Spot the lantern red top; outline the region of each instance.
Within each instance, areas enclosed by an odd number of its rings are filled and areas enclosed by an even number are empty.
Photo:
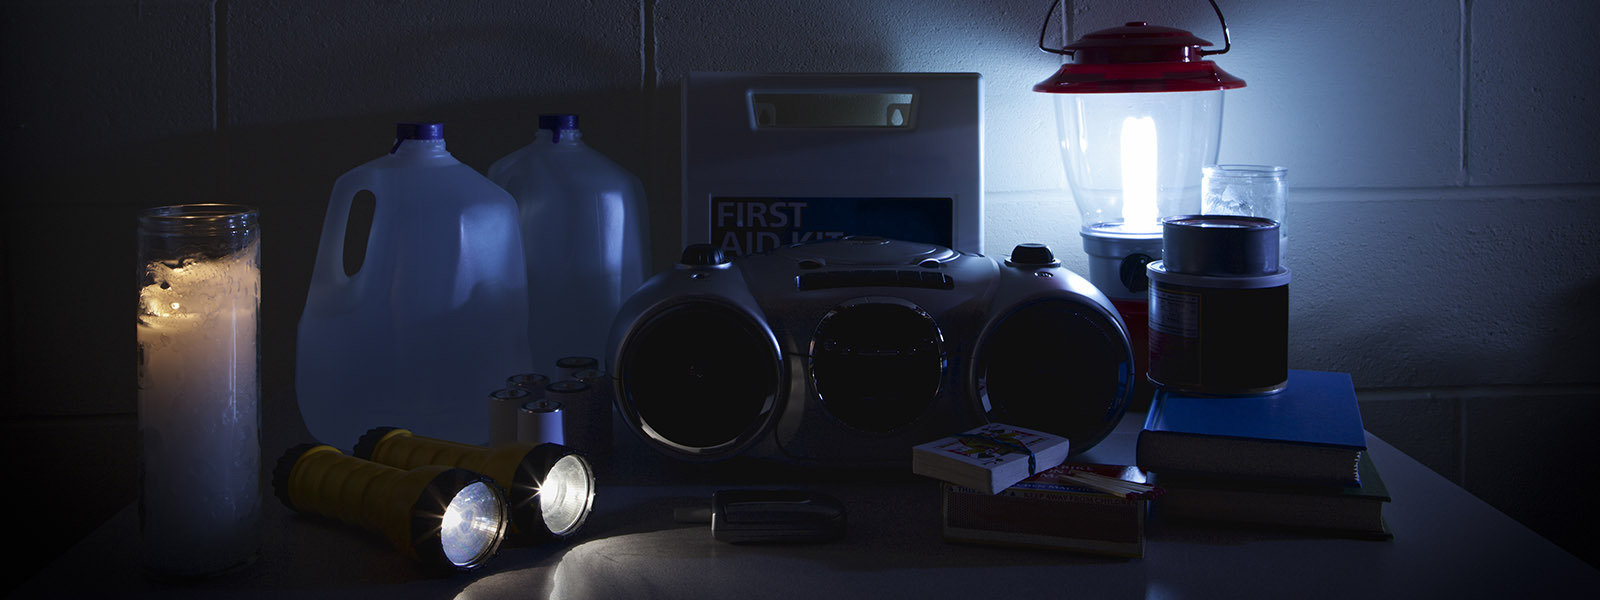
[[[1149,25],[1145,22],[1129,22],[1123,26],[1099,30],[1088,34],[1064,48],[1063,52],[1072,56],[1072,62],[1063,65],[1053,76],[1033,86],[1035,92],[1072,94],[1085,93],[1171,92],[1223,90],[1245,87],[1244,81],[1227,73],[1203,56],[1217,52],[1203,49],[1209,42],[1181,29]]]

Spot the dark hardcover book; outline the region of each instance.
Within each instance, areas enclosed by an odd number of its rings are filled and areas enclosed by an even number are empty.
[[[1026,479],[995,494],[947,483],[943,485],[942,533],[945,540],[953,542],[1036,548],[1135,558],[1143,556],[1146,500],[1125,498],[1080,485],[1071,475],[1075,472],[1087,472],[1132,483],[1144,483],[1148,475],[1131,466],[1066,463]]]
[[[1362,421],[1351,377],[1345,373],[1290,370],[1287,387],[1278,393],[1238,397],[1212,397],[1157,391],[1137,446],[1138,466],[1161,475],[1183,474],[1328,485],[1359,486],[1358,462],[1366,447]]]
[[[1383,508],[1391,498],[1374,462],[1368,455],[1363,455],[1359,465],[1361,485],[1357,487],[1301,485],[1173,475],[1161,476],[1159,482],[1165,493],[1155,501],[1155,512],[1161,518],[1202,520],[1297,529],[1351,537],[1386,539],[1392,537],[1383,520]]]

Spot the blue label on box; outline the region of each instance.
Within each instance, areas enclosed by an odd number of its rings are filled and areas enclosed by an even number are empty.
[[[953,247],[953,198],[876,198],[838,197],[776,198],[718,197],[711,200],[711,240],[726,254],[732,256],[757,254],[792,244],[844,237],[848,235],[873,235],[894,239]]]

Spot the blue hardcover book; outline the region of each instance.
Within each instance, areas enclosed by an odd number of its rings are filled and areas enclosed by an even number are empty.
[[[1238,397],[1193,396],[1161,390],[1156,393],[1137,445],[1138,466],[1150,472],[1349,486],[1360,485],[1358,466],[1366,447],[1362,422],[1351,376],[1345,373],[1290,370],[1286,388],[1278,393]]]

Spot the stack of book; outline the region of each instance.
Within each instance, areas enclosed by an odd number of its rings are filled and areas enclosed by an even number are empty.
[[[1128,557],[1142,557],[1144,546],[1144,524],[1147,502],[1153,491],[1142,470],[1129,466],[1064,463],[1070,444],[1065,438],[1033,430],[996,423],[913,448],[913,472],[942,480],[942,534],[947,541],[1054,549]]]
[[[1165,390],[1157,391],[1137,446],[1137,465],[1153,474],[1166,493],[1156,502],[1155,511],[1163,519],[1198,519],[1309,530],[1344,536],[1390,538],[1381,513],[1390,497],[1366,448],[1364,432],[1353,384],[1349,374],[1291,370],[1286,388],[1278,393],[1241,397],[1210,397],[1186,395]]]

